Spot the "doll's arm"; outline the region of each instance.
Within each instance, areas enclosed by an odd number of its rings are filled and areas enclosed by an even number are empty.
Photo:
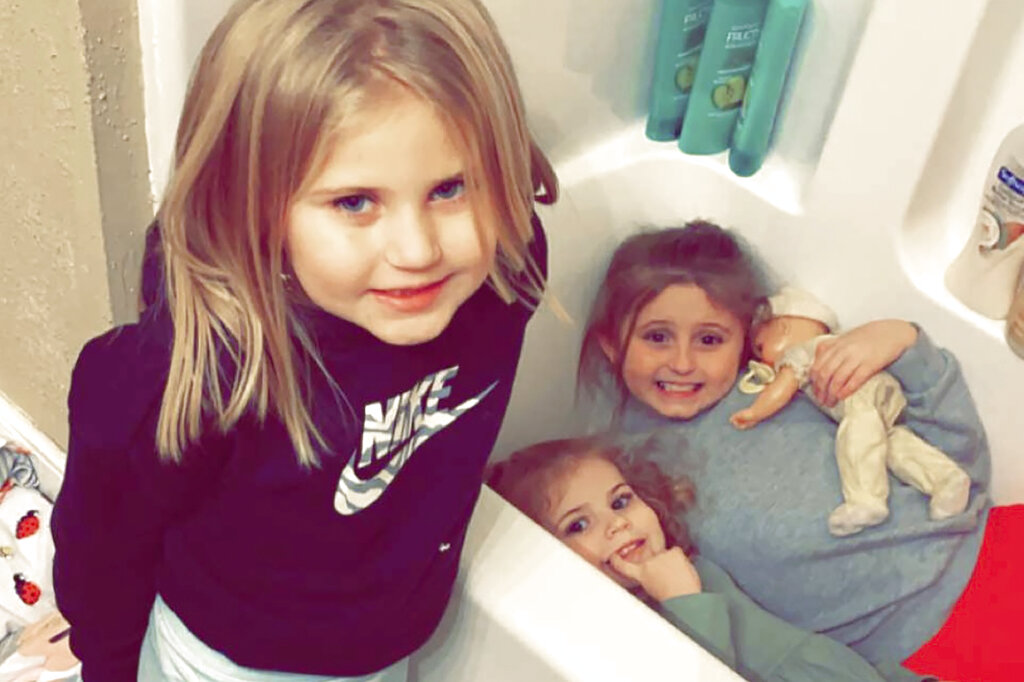
[[[733,414],[730,418],[731,423],[738,429],[747,429],[772,416],[788,404],[800,388],[799,381],[793,368],[787,365],[778,371],[774,380],[765,387],[750,406]]]

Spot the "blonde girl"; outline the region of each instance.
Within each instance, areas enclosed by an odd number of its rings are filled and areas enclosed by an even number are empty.
[[[231,7],[202,50],[189,87],[178,133],[173,175],[159,210],[143,318],[88,342],[76,364],[70,388],[70,442],[66,477],[52,518],[57,547],[54,585],[86,680],[404,680],[407,657],[431,635],[449,598],[469,517],[509,396],[526,324],[543,293],[547,251],[533,202],[554,202],[558,188],[549,164],[532,140],[508,55],[484,6],[473,0],[240,0]]]
[[[848,648],[831,639],[793,627],[759,607],[714,563],[698,553],[689,538],[684,516],[693,503],[694,491],[689,479],[672,480],[645,454],[657,440],[621,446],[602,436],[541,442],[518,452],[494,466],[488,476],[489,485],[587,561],[646,602],[676,626],[747,679],[780,682],[873,682],[920,679],[904,670],[892,670],[893,676],[885,676]],[[664,679],[685,678],[685,670],[664,670]],[[610,619],[607,627],[627,632],[626,627]]]

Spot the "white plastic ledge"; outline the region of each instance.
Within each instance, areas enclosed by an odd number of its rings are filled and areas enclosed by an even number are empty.
[[[485,486],[475,510],[462,558],[458,590],[438,631],[414,659],[412,680],[435,682],[457,680],[619,682],[626,680],[694,679],[704,682],[738,682],[743,679],[648,607],[586,563]]]
[[[33,462],[40,480],[40,489],[50,500],[54,499],[59,489],[63,477],[66,455],[55,443],[36,428],[25,414],[0,392],[0,444],[9,441],[23,446],[34,452]]]

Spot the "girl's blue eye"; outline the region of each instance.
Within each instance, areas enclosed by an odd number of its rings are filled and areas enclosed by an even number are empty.
[[[366,194],[354,194],[337,198],[333,201],[334,205],[344,211],[356,214],[365,212],[371,200]]]
[[[446,180],[433,189],[431,196],[432,199],[447,200],[453,199],[463,194],[465,187],[464,179],[459,178]]]
[[[668,342],[671,338],[667,332],[660,330],[653,330],[645,333],[642,338],[647,341],[651,342],[655,344],[660,344]]]
[[[565,535],[571,535],[583,532],[587,529],[588,525],[587,521],[582,518],[572,521],[565,529]]]
[[[625,492],[615,497],[610,505],[613,510],[621,510],[628,507],[633,498],[633,494],[630,492]]]
[[[716,334],[712,334],[704,334],[700,336],[700,344],[707,346],[712,346],[720,344],[724,342],[724,340],[720,335]]]

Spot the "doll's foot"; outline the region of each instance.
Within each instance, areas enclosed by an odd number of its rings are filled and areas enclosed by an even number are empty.
[[[932,520],[942,520],[960,514],[966,509],[968,502],[971,482],[969,476],[962,470],[956,469],[940,483],[936,485],[932,493],[929,505],[929,515]]]
[[[883,504],[871,505],[859,503],[844,503],[833,510],[828,519],[828,527],[831,534],[838,537],[851,535],[859,532],[867,527],[879,524],[887,518],[889,513],[887,506]]]

